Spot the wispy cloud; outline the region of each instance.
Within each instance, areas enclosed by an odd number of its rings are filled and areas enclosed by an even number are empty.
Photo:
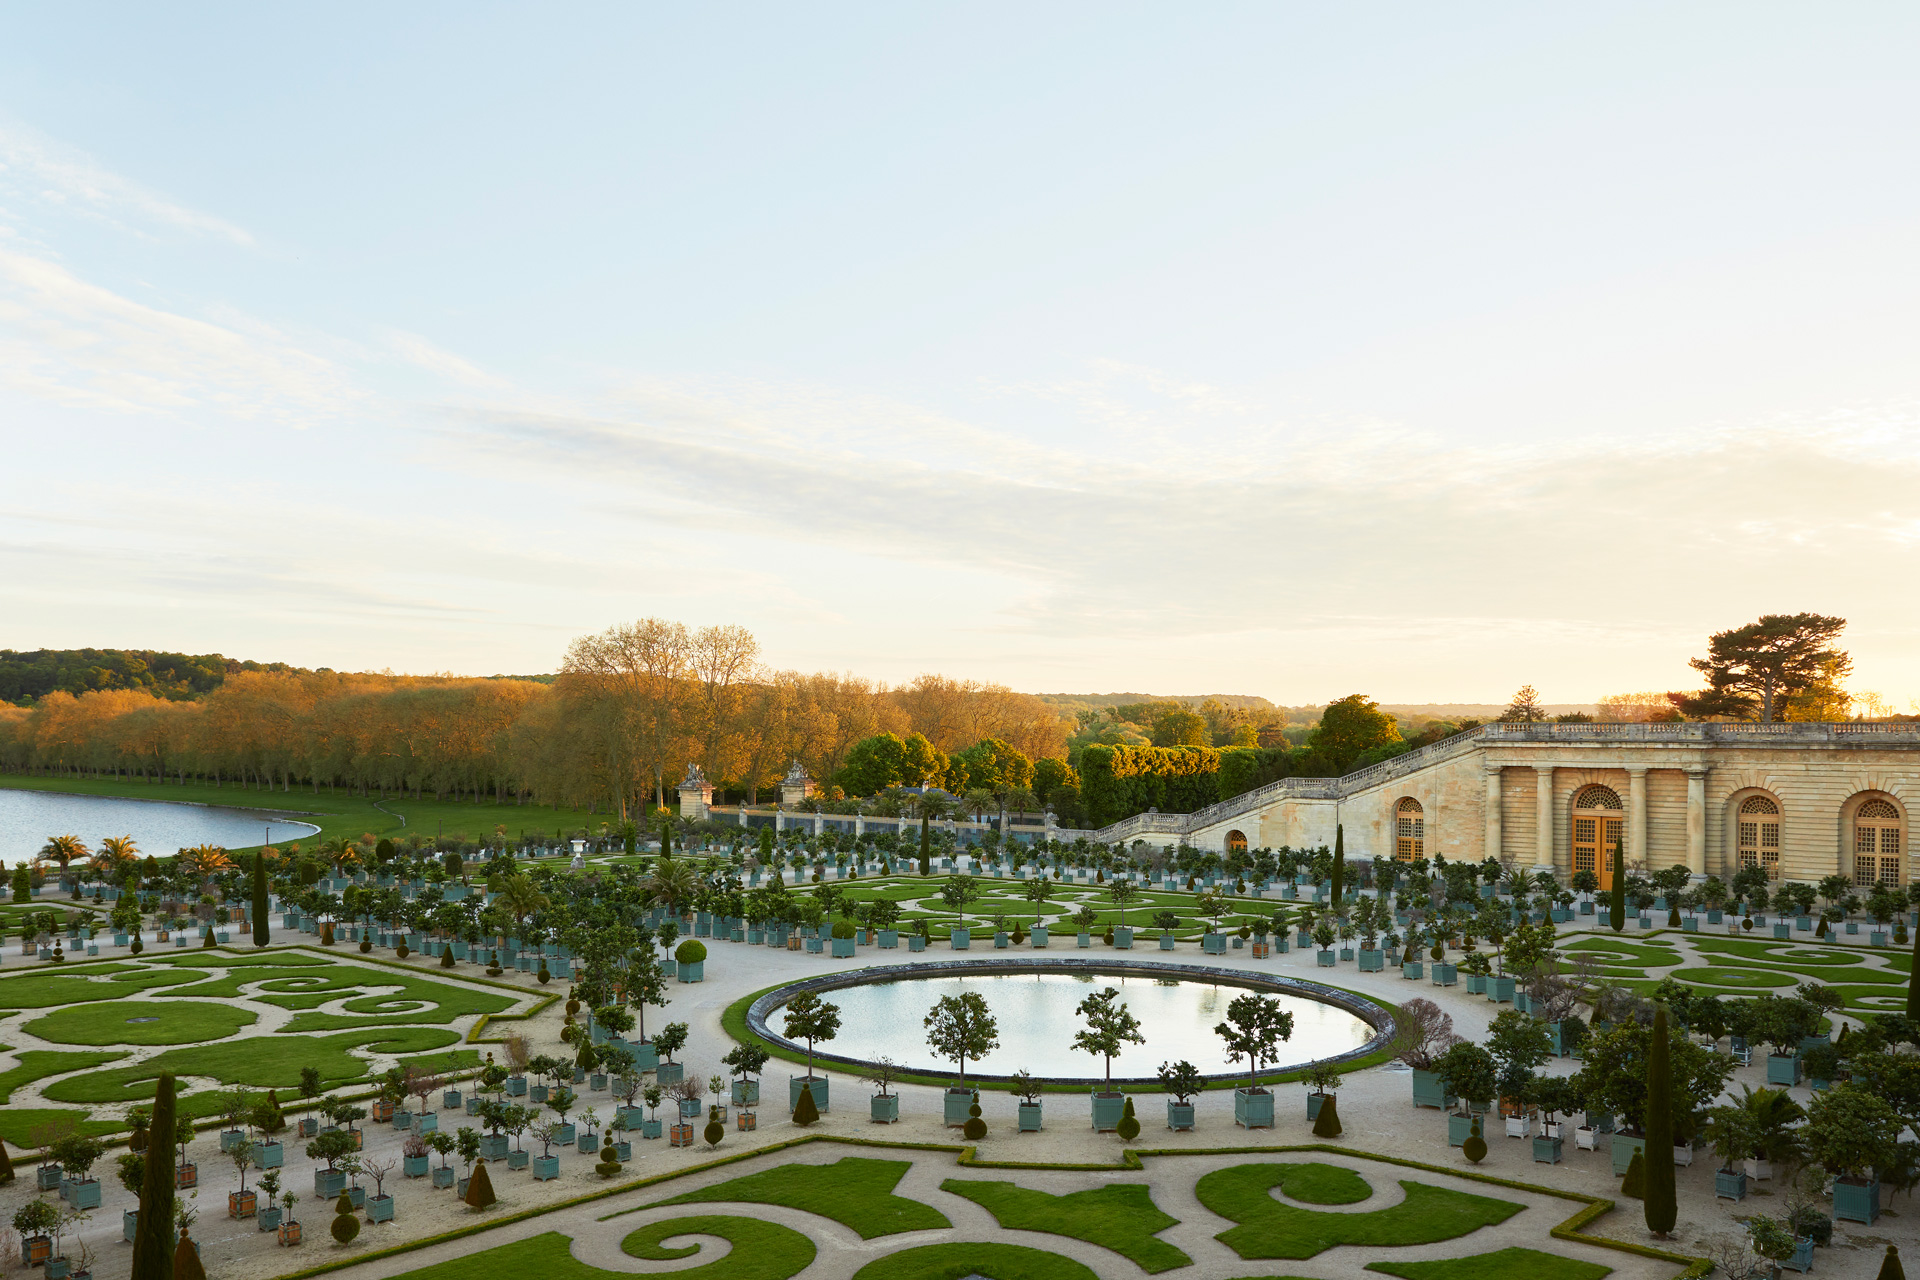
[[[333,362],[302,349],[260,325],[249,332],[140,303],[82,279],[57,263],[23,253],[0,250],[0,382],[24,393],[72,406],[175,416],[195,410],[215,410],[243,419],[300,425],[341,412],[361,395]]]
[[[49,206],[65,212],[98,219],[138,234],[147,235],[153,226],[215,237],[252,248],[256,241],[248,231],[216,216],[188,208],[128,178],[105,169],[89,157],[18,124],[0,120],[0,187],[15,198]]]
[[[485,371],[467,360],[416,334],[395,330],[387,334],[387,346],[409,364],[471,388],[493,390],[508,390],[513,386],[508,380]]]

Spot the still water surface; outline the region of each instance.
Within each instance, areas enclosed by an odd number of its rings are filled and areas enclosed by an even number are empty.
[[[1130,1045],[1113,1060],[1113,1077],[1151,1077],[1162,1061],[1189,1060],[1204,1074],[1243,1072],[1247,1064],[1229,1062],[1213,1027],[1224,1020],[1228,1003],[1247,989],[1194,981],[1126,975],[1018,974],[911,979],[832,990],[824,997],[842,1009],[842,1028],[828,1049],[843,1056],[869,1058],[883,1054],[920,1072],[951,1073],[954,1065],[935,1058],[925,1042],[924,1016],[939,997],[980,992],[997,1020],[1000,1048],[967,1069],[1006,1075],[1024,1068],[1036,1076],[1085,1078],[1104,1075],[1104,1060],[1071,1047],[1074,1034],[1085,1026],[1075,1008],[1088,995],[1112,985],[1142,1025],[1145,1045]],[[1346,1010],[1301,997],[1277,996],[1295,1020],[1292,1038],[1281,1047],[1280,1067],[1328,1057],[1365,1045],[1373,1029]],[[776,1031],[783,1025],[778,1010],[768,1020]]]
[[[52,835],[75,834],[95,849],[104,837],[132,835],[143,855],[170,856],[180,848],[207,843],[233,848],[258,846],[265,840],[279,842],[303,839],[318,832],[319,827],[278,813],[166,802],[0,789],[0,857],[9,863],[34,856]]]

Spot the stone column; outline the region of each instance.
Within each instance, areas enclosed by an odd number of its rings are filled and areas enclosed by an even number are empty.
[[[1687,835],[1687,865],[1694,876],[1704,876],[1706,872],[1706,783],[1709,769],[1703,764],[1688,767],[1686,771],[1688,780],[1686,829]]]
[[[1502,851],[1502,792],[1503,772],[1501,766],[1489,765],[1484,768],[1484,846],[1483,857],[1500,858]]]
[[[1553,832],[1554,826],[1553,765],[1536,765],[1536,853],[1534,870],[1553,870],[1555,866]]]
[[[1654,868],[1647,842],[1647,815],[1646,766],[1627,766],[1629,789],[1626,834],[1627,858],[1639,857],[1651,872]]]

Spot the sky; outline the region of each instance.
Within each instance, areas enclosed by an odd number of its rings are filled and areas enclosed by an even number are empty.
[[[647,615],[750,627],[772,665],[901,681],[934,670],[1036,691],[1254,692],[1295,706],[1362,691],[1387,701],[1501,701],[1525,681],[1554,703],[1689,685],[1707,634],[1777,611],[1844,615],[1859,690],[1920,697],[1920,322],[1920,81],[1910,71],[1920,12],[1909,5],[526,5],[7,5],[0,55],[0,648],[137,646],[355,669],[479,673],[553,671],[570,638]]]

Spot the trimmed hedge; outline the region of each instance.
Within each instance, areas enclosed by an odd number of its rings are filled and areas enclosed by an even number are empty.
[[[1090,744],[1082,749],[1079,762],[1082,798],[1090,825],[1101,826],[1153,808],[1166,812],[1191,812],[1292,774],[1295,753],[1284,747],[1194,747],[1164,748]]]

